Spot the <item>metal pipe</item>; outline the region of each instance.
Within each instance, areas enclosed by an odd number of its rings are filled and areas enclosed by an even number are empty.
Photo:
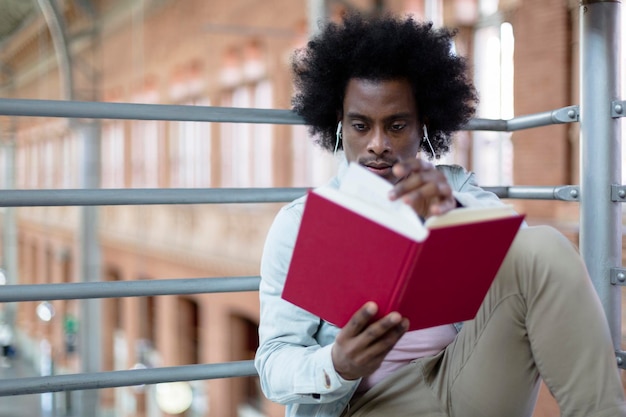
[[[196,204],[236,204],[289,202],[306,194],[309,188],[203,188],[191,189],[59,189],[37,190],[0,190],[0,207],[59,206],[104,206],[127,205]],[[492,192],[501,198],[572,201],[577,200],[578,192],[576,186],[494,186],[492,187],[481,187],[485,190]]]
[[[154,279],[156,280],[86,282],[47,284],[5,285],[0,292],[0,302],[48,301],[53,300],[63,300],[151,296],[191,294],[235,292],[258,291],[260,276],[244,277],[189,278],[173,279]]]
[[[101,257],[99,235],[99,206],[83,206],[81,210],[78,240],[78,276],[84,281],[93,283],[101,281],[102,262]],[[81,371],[85,373],[92,373],[101,371],[102,353],[102,316],[101,299],[83,299],[81,303],[81,326],[79,330],[79,347],[81,366]],[[80,161],[81,183],[81,189],[94,189],[100,186],[100,120],[91,120],[73,124],[79,132],[83,144],[82,157]],[[83,391],[81,395],[80,402],[83,415],[91,415],[98,416],[99,393],[95,391]]]
[[[125,120],[155,120],[178,121],[221,122],[271,124],[304,124],[303,120],[293,112],[288,110],[235,108],[223,107],[179,105],[118,103],[78,101],[20,99],[0,99],[0,115],[47,117],[82,118],[114,119]]]
[[[611,117],[611,103],[620,93],[620,29],[621,1],[600,1],[586,0],[581,3],[580,12],[580,95],[580,167],[581,198],[580,213],[580,250],[605,311],[616,350],[621,346],[621,305],[620,288],[610,284],[610,269],[621,265],[621,203],[611,201],[611,186],[621,182],[621,145],[619,120]]]
[[[0,207],[53,206],[77,206],[140,205],[167,204],[230,204],[253,203],[288,202],[305,194],[308,188],[227,188],[193,189],[60,189],[38,190],[0,190]]]
[[[3,240],[2,249],[3,254],[2,265],[3,265],[7,284],[17,284],[19,275],[18,266],[18,237],[16,207],[7,207],[3,214],[3,225],[2,236]],[[5,187],[9,189],[15,189],[15,158],[16,152],[15,133],[12,127],[7,137],[3,142],[3,147],[5,154],[5,175],[6,180]],[[5,319],[12,327],[15,323],[15,316],[17,308],[14,304],[8,304]]]
[[[6,379],[0,379],[0,396],[35,394],[64,391],[83,390],[95,390],[99,389],[162,383],[162,382],[189,381],[250,376],[258,375],[252,360],[225,363],[194,365],[181,366],[92,373],[55,375],[55,376]]]
[[[303,119],[292,111],[281,109],[264,109],[179,105],[115,103],[80,101],[19,99],[6,99],[0,99],[0,115],[14,116],[82,118],[133,120],[195,121],[202,122],[277,124],[299,125],[304,123]],[[508,120],[475,118],[462,127],[466,130],[510,131],[578,121],[578,106],[569,106],[564,108],[517,117]]]
[[[7,207],[2,216],[3,220],[2,226],[2,264],[4,271],[7,284],[17,284],[17,277],[19,276],[18,257],[18,237],[16,209],[13,207]],[[15,189],[16,181],[16,143],[17,121],[17,117],[11,117],[8,124],[8,130],[5,132],[0,132],[2,144],[5,154],[5,168],[4,170],[5,180],[4,189]],[[0,71],[8,77],[7,88],[10,94],[14,94],[15,86],[14,73],[13,69],[0,61]],[[17,307],[14,303],[10,303],[5,306],[4,320],[13,328],[15,327],[15,320],[17,311]]]
[[[507,121],[507,130],[509,132],[542,126],[544,126],[574,122],[578,121],[579,116],[578,107],[576,106],[571,106],[560,109],[516,117]]]
[[[484,189],[492,192],[502,199],[507,199],[549,200],[570,201],[578,201],[579,191],[578,186],[510,186],[508,187],[481,187]]]
[[[469,121],[463,128],[464,130],[473,131],[489,131],[506,132],[508,129],[508,124],[507,120],[499,119],[492,119],[476,118]]]

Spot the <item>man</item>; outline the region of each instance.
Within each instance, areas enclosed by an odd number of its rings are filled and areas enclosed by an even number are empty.
[[[370,302],[359,309],[341,330],[280,298],[305,202],[303,197],[281,209],[269,231],[262,260],[260,343],[255,362],[264,392],[270,399],[287,405],[287,416],[434,416],[519,417],[532,415],[541,376],[557,400],[563,417],[626,416],[622,390],[606,320],[585,269],[573,245],[552,228],[542,227],[521,229],[474,320],[408,332],[408,322],[395,311],[372,323],[377,306]],[[424,218],[463,206],[500,205],[498,198],[476,186],[473,175],[458,167],[434,166],[419,155],[433,159],[448,150],[450,134],[461,127],[474,113],[476,97],[463,60],[451,52],[452,33],[407,19],[384,17],[366,19],[352,14],[341,25],[331,24],[294,57],[296,92],[293,108],[302,115],[321,145],[330,151],[343,148],[346,160],[331,183],[338,187],[347,162],[356,162],[394,184],[390,199],[402,199]]]

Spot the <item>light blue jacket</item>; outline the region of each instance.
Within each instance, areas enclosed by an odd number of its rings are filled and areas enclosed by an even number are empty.
[[[259,373],[262,390],[270,400],[286,405],[286,416],[307,416],[330,417],[340,416],[358,386],[360,380],[345,381],[335,372],[331,357],[331,349],[339,329],[332,325],[282,299],[281,294],[304,207],[305,196],[283,207],[276,216],[267,237],[261,263],[261,280],[259,292],[261,308],[259,332],[260,344],[255,359],[255,365]],[[464,206],[495,206],[503,204],[494,194],[483,190],[476,185],[473,173],[469,173],[459,166],[437,166],[445,175],[454,192],[456,200]],[[348,164],[343,164],[337,176],[330,181],[337,188]]]

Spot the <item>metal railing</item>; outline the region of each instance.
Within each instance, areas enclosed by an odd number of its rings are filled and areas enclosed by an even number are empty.
[[[234,189],[88,189],[4,190],[0,192],[0,207],[178,204],[207,204],[288,202],[304,194],[308,188],[238,188]],[[147,296],[250,291],[258,290],[260,276],[248,277],[189,278],[131,281],[22,285],[4,285],[0,294],[0,302],[14,302]],[[17,380],[0,380],[0,396],[127,386],[160,382],[183,381],[257,375],[251,360],[227,363],[49,376],[25,378]],[[245,123],[259,120],[254,109],[237,109],[237,115],[228,114],[221,108],[216,111],[211,107],[203,107],[201,112],[194,106],[127,105],[116,103],[84,103],[48,100],[0,99],[0,114],[9,114],[14,116],[75,117],[75,109],[81,108],[80,117],[122,117],[129,119],[161,120],[161,106],[185,115],[187,109],[196,112],[193,116],[187,115],[186,120],[219,122],[234,121]],[[531,128],[577,121],[577,106],[571,106],[562,109],[505,120],[474,119],[465,127],[469,130],[506,130],[518,127]],[[578,200],[578,186],[546,186],[540,187],[510,186],[506,187],[484,187],[502,198],[511,198],[574,201]],[[303,123],[293,112],[282,110],[267,110],[262,112],[274,121]],[[179,120],[168,115],[165,120]]]
[[[613,56],[619,32],[620,1],[587,1],[582,1],[581,23],[581,107],[574,106],[505,120],[474,119],[464,128],[471,130],[511,131],[562,123],[581,122],[581,186],[529,187],[488,187],[501,197],[581,202],[581,251],[607,314],[617,354],[618,364],[626,363],[626,358],[619,348],[621,333],[619,287],[624,281],[625,271],[618,267],[621,262],[621,212],[618,205],[626,196],[626,191],[615,182],[621,173],[619,127],[617,118],[622,117],[624,103],[613,101],[617,93],[618,64]],[[81,118],[97,118],[251,123],[299,124],[303,121],[291,112],[284,110],[234,109],[228,108],[41,100],[0,99],[0,115]],[[84,206],[96,205],[257,203],[289,201],[305,192],[303,188],[293,189],[185,189],[111,190],[90,189],[78,190],[9,190],[1,192],[0,207],[73,205]],[[59,299],[79,299],[258,290],[259,277],[230,277],[142,281],[5,286],[0,294],[0,302],[14,302]],[[11,395],[128,386],[163,382],[248,376],[256,373],[251,361],[40,377],[0,381],[0,395]],[[609,275],[616,278],[610,282]]]

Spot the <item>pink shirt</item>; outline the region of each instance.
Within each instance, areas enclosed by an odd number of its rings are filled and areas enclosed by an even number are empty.
[[[457,333],[453,325],[449,324],[425,329],[408,332],[397,342],[395,346],[387,355],[378,369],[368,377],[363,378],[358,388],[357,393],[362,393],[366,391],[395,371],[414,360],[423,357],[437,354],[453,341]]]

